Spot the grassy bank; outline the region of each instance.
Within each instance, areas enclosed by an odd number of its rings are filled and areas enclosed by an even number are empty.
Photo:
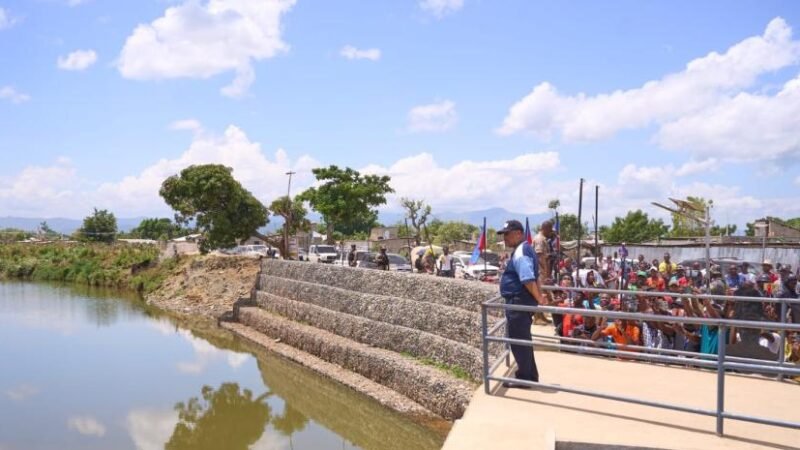
[[[147,293],[157,288],[175,266],[174,260],[167,260],[162,265],[158,263],[159,248],[151,245],[123,245],[58,243],[40,245],[28,244],[10,244],[0,245],[0,278],[45,281],[59,281],[98,286],[135,289],[140,292]]]

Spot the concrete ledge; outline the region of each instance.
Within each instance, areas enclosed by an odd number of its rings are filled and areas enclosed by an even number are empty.
[[[442,364],[459,367],[466,371],[474,381],[480,380],[482,375],[482,352],[476,348],[423,331],[382,322],[347,314],[265,293],[260,291],[257,295],[257,304],[261,308],[294,321],[313,326],[355,341],[400,353],[407,353],[419,358],[428,358]]]
[[[259,283],[260,290],[278,296],[301,302],[308,303],[343,313],[401,326],[417,329],[438,335],[444,338],[468,344],[476,348],[481,348],[480,324],[480,314],[445,305],[420,302],[397,297],[356,292],[321,284],[266,275],[261,275]],[[493,323],[498,319],[491,317],[489,323]]]
[[[496,286],[470,281],[436,277],[428,275],[414,274],[351,268],[326,264],[267,259],[262,262],[262,273],[267,275],[301,281],[313,280],[314,283],[368,294],[400,297],[415,301],[432,303],[455,307],[468,311],[479,312],[481,303],[498,293]]]
[[[472,395],[475,385],[451,377],[437,369],[421,365],[412,360],[387,350],[373,348],[309,326],[296,323],[268,313],[258,308],[242,307],[239,311],[239,320],[242,324],[303,351],[362,375],[411,399],[444,418],[450,420],[461,417]]]

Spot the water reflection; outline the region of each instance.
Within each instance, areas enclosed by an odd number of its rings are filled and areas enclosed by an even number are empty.
[[[186,402],[178,403],[175,408],[178,413],[179,420],[172,435],[165,445],[166,450],[198,449],[217,449],[246,450],[260,438],[271,417],[271,409],[266,400],[271,394],[265,393],[255,397],[249,389],[241,389],[237,383],[223,383],[217,390],[207,385],[202,388],[200,398],[194,397]]]
[[[0,282],[0,354],[7,363],[0,372],[0,449],[182,449],[194,448],[246,449],[432,449],[441,447],[442,437],[337,384],[242,341],[215,326],[199,326],[178,321],[146,306],[138,299],[125,300],[118,292],[71,288],[53,285]]]

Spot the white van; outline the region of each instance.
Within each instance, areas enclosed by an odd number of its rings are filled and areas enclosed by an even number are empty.
[[[338,258],[338,254],[336,248],[332,245],[310,245],[308,252],[308,261],[313,262],[332,263]]]

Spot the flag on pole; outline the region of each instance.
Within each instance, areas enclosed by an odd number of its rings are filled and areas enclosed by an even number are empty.
[[[470,260],[470,264],[476,264],[478,261],[482,252],[486,249],[486,240],[485,227],[481,227],[481,232],[475,247],[472,253]]]
[[[529,225],[529,220],[526,216],[526,221],[525,232],[526,240],[529,245],[532,245],[533,241],[530,228]]]

